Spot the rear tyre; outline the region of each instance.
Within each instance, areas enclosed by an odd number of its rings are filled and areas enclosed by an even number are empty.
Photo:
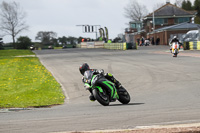
[[[93,91],[92,91],[95,98],[98,102],[104,106],[108,106],[109,104],[109,97],[106,93],[106,92],[101,93],[103,92],[101,92],[97,89],[93,89]]]
[[[121,87],[118,91],[119,99],[117,100],[123,104],[128,104],[129,103],[131,98],[130,97],[129,93],[127,91],[124,87]]]

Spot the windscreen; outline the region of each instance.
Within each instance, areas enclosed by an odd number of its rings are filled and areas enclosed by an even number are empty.
[[[91,81],[93,73],[92,71],[86,71],[84,74],[84,78]]]

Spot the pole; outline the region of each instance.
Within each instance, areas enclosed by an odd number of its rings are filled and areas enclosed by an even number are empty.
[[[95,26],[96,32],[96,41],[97,39],[97,26]]]
[[[200,26],[198,30],[199,31],[198,34],[199,38],[198,36],[198,41],[200,41]]]
[[[154,11],[153,14],[153,32],[155,29],[155,20]]]

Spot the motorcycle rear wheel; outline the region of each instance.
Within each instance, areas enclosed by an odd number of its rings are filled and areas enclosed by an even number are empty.
[[[100,104],[104,106],[108,106],[110,101],[109,102],[109,97],[104,91],[103,93],[101,92],[97,89],[93,89],[93,91],[92,91],[95,98]]]

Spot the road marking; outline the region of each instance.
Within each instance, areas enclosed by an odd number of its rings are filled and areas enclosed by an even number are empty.
[[[189,122],[193,122],[197,121],[199,122],[200,120],[191,120],[187,121],[177,121],[171,122],[159,123],[160,125],[143,126],[135,126],[137,127],[130,129],[132,128],[124,129],[114,129],[108,130],[110,129],[106,130],[99,130],[83,131],[77,131],[80,133],[107,133],[111,132],[109,133],[120,132],[127,132],[125,133],[129,132],[134,131],[146,130],[150,129],[150,131],[154,130],[163,129],[163,130],[165,129],[180,128],[198,128],[196,127],[200,128],[200,123],[196,123],[184,124],[176,124],[178,123]],[[53,133],[74,133],[74,131],[68,131],[66,132],[50,132]],[[163,125],[162,124],[167,124],[172,124],[170,125]],[[145,131],[147,132],[149,131]]]
[[[199,121],[200,123],[200,119],[196,119],[198,120],[187,120],[179,121],[165,122],[157,123],[153,123],[153,125],[163,125],[174,124],[187,123],[199,123],[200,125]]]

